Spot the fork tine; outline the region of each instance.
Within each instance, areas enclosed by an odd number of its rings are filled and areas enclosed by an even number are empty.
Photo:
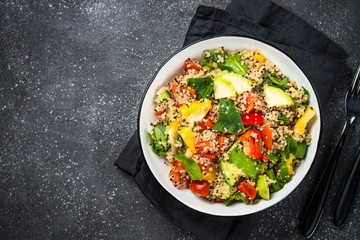
[[[356,73],[352,81],[350,91],[352,96],[353,95],[357,95],[359,93],[360,89],[360,84],[357,84],[360,82],[360,76],[359,78],[360,72],[360,63],[357,69]],[[354,92],[356,84],[357,85],[358,85],[356,91]]]

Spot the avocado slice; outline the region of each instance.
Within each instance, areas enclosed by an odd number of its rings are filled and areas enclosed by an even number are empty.
[[[266,200],[270,200],[270,194],[269,185],[266,180],[266,175],[264,174],[258,179],[257,183],[257,187],[259,192],[258,192],[260,196],[261,197]]]
[[[246,91],[250,91],[253,88],[251,80],[248,79],[238,74],[231,72],[223,72],[221,75],[222,78],[230,82],[238,95],[239,95]]]
[[[279,88],[271,86],[266,86],[264,87],[265,99],[269,107],[280,106],[294,105],[294,101],[293,100],[286,92]]]
[[[240,169],[233,164],[227,161],[223,161],[223,159],[220,164],[220,168],[222,172],[226,182],[228,185],[233,186],[238,182],[240,175]]]
[[[228,98],[236,95],[234,88],[232,86],[231,82],[221,77],[221,75],[216,75],[218,76],[214,76],[213,81],[214,79],[214,89],[215,99]]]

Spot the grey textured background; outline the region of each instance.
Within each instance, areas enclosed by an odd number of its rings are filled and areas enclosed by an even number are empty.
[[[0,1],[0,239],[198,239],[193,234],[185,232],[169,222],[150,204],[127,174],[115,168],[113,163],[136,128],[138,105],[145,87],[161,63],[172,53],[181,46],[188,26],[197,6],[201,4],[224,8],[229,1],[212,0],[208,1],[192,0],[172,1],[56,1],[44,2],[43,1]],[[252,239],[299,239],[299,224],[305,205],[325,163],[336,143],[336,136],[341,132],[341,123],[344,119],[343,100],[350,79],[342,79],[341,83],[335,90],[328,107],[333,113],[326,123],[333,131],[323,133],[328,140],[320,148],[320,156],[301,186],[282,202],[266,211],[251,235]],[[360,58],[360,23],[359,18],[360,4],[358,0],[335,1],[307,0],[300,1],[274,0],[281,6],[295,13],[345,48],[349,55],[348,64],[354,72]],[[359,144],[359,121],[356,121],[348,138],[326,208],[314,239],[360,239],[360,198],[358,194],[346,224],[338,229],[334,227],[332,221],[333,210],[344,176],[351,166],[351,161]]]

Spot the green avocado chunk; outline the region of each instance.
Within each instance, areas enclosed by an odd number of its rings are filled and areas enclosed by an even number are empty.
[[[241,95],[243,92],[248,91],[249,91],[253,88],[251,80],[248,79],[244,77],[239,74],[231,72],[223,72],[221,75],[222,78],[226,80],[231,82],[232,86],[235,90],[238,95]]]
[[[293,100],[286,92],[279,88],[271,86],[266,86],[264,87],[265,99],[266,101],[268,106],[270,107],[281,106],[294,105],[294,101]]]
[[[223,161],[223,159],[220,163],[220,168],[222,172],[226,182],[228,185],[233,186],[238,182],[240,175],[240,169],[233,164],[227,161]]]
[[[257,187],[259,192],[258,192],[260,196],[261,197],[266,200],[270,200],[270,194],[269,185],[266,180],[266,175],[264,174],[258,179],[257,183]]]
[[[220,76],[222,75],[217,75],[213,77],[214,85],[214,91],[215,99],[219,99],[232,97],[236,96],[235,90],[232,85],[230,81],[225,79]]]

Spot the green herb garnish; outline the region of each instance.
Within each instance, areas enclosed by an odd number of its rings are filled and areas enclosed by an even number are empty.
[[[268,73],[267,77],[263,80],[268,83],[268,85],[276,87],[282,89],[284,92],[288,87],[287,85],[288,81],[288,77],[283,78],[285,79],[279,80],[276,75],[277,74],[272,73]]]
[[[189,78],[187,81],[187,85],[195,90],[196,94],[196,99],[199,100],[205,98],[210,99],[211,97],[211,95],[214,89],[214,82],[211,77],[204,77],[202,78]]]
[[[289,120],[289,119],[286,115],[282,114],[278,119],[279,122],[285,124],[283,125],[287,125]]]
[[[168,142],[168,134],[166,134],[166,132],[168,128],[168,126],[162,125],[158,125],[154,127],[153,134],[148,133],[149,141],[150,139],[150,144],[154,153],[160,156],[161,155],[166,155],[170,145]]]
[[[244,75],[248,72],[248,70],[245,64],[245,61],[241,59],[241,57],[239,53],[234,53],[236,54],[231,55],[225,59],[226,60],[222,63],[217,63],[219,68],[222,70],[226,70]]]
[[[184,154],[175,154],[174,158],[185,168],[191,179],[192,180],[197,180],[201,178],[202,176],[201,170],[199,166],[196,162],[196,161],[191,158],[186,157]]]
[[[258,170],[256,166],[258,162],[258,161],[249,157],[245,155],[245,153],[236,148],[236,149],[232,151],[230,155],[229,162],[233,164],[239,168],[250,177],[250,178],[255,177],[258,172]]]
[[[236,192],[231,195],[230,196],[228,199],[225,199],[223,200],[226,206],[228,206],[233,200],[237,200],[237,201],[241,200],[242,201],[246,204],[249,204],[248,198],[247,200],[246,197],[244,197],[240,192]]]
[[[213,130],[215,130],[226,133],[239,134],[240,134],[244,127],[243,124],[242,120],[239,113],[234,105],[230,99],[226,100],[220,99],[219,101],[220,105],[219,110],[219,117],[218,121],[216,121],[212,127]]]

